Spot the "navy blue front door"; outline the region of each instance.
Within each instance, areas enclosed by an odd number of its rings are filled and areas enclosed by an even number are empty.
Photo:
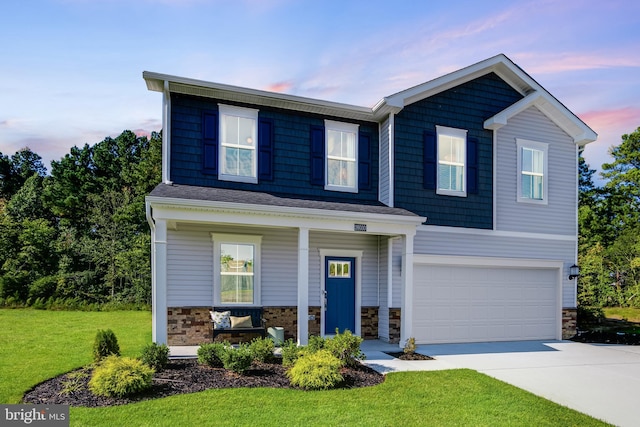
[[[341,257],[326,257],[325,268],[325,333],[330,335],[335,333],[336,328],[342,333],[346,328],[355,333],[355,258]]]

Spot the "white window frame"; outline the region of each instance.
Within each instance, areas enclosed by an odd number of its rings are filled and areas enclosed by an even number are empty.
[[[254,184],[258,182],[257,174],[258,168],[258,137],[257,133],[258,123],[258,114],[259,110],[222,104],[218,104],[219,110],[219,122],[218,171],[218,179],[226,181],[245,182]],[[252,135],[254,152],[252,166],[252,176],[242,176],[224,173],[225,169],[225,123],[224,116],[240,117],[250,119],[254,121],[254,125]]]
[[[244,235],[217,233],[211,233],[213,244],[213,302],[214,306],[219,305],[234,306],[232,305],[243,306],[257,306],[261,305],[261,248],[262,236],[258,235]],[[253,303],[236,303],[222,302],[220,297],[221,287],[221,265],[220,261],[222,244],[241,244],[254,246],[253,285]]]
[[[518,138],[516,138],[517,158],[517,202],[524,203],[544,205],[548,205],[548,182],[549,178],[548,173],[548,153],[549,145],[545,143]],[[524,148],[535,150],[543,152],[543,171],[542,175],[543,181],[543,195],[542,199],[534,199],[524,196],[522,192],[522,178],[525,173],[522,169],[522,154]]]
[[[358,192],[358,162],[359,140],[358,135],[359,125],[350,123],[340,122],[329,120],[325,120],[325,190],[356,193]],[[329,184],[329,161],[330,157],[329,146],[329,131],[336,131],[340,132],[353,133],[355,137],[354,158],[354,186],[345,186]],[[351,159],[340,159],[349,161]]]
[[[467,171],[468,167],[467,162],[467,130],[436,125],[436,160],[437,164],[436,175],[436,194],[443,195],[461,197],[467,197]],[[462,186],[462,191],[441,188],[440,181],[440,165],[453,165],[460,166],[460,164],[455,162],[440,162],[440,136],[447,136],[464,140],[463,141],[462,156],[463,160],[462,167],[463,167]]]

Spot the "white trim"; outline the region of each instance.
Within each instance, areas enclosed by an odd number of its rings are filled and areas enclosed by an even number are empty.
[[[166,80],[163,85],[162,121],[163,134],[162,135],[162,183],[171,184],[170,176],[170,159],[171,150],[170,146],[171,138],[171,97],[169,89],[169,85]]]
[[[155,219],[155,225],[152,229],[152,290],[152,341],[158,344],[166,344],[168,335],[167,292],[167,221]]]
[[[515,138],[517,154],[516,157],[517,161],[516,170],[517,175],[516,179],[517,183],[517,203],[523,203],[541,205],[548,205],[548,183],[549,179],[548,168],[549,144],[520,138]],[[534,199],[524,197],[522,191],[522,177],[523,173],[522,168],[522,152],[524,148],[532,150],[541,151],[543,154],[543,172],[542,176],[543,180],[543,195],[542,199]]]
[[[262,236],[258,235],[226,234],[227,233],[210,233],[213,243],[213,306],[222,305],[257,306],[261,305],[261,248]],[[221,286],[220,281],[221,270],[220,261],[221,252],[220,245],[224,243],[237,244],[250,244],[254,245],[253,286],[253,303],[237,303],[221,302],[220,297]]]
[[[497,200],[498,192],[497,186],[498,184],[497,174],[498,162],[498,154],[497,150],[498,144],[498,133],[496,129],[492,133],[492,142],[493,146],[492,159],[493,163],[492,170],[492,227],[494,231],[497,230],[498,226],[497,212],[498,212],[497,206],[498,202]]]
[[[298,233],[298,260],[297,283],[297,339],[298,345],[304,345],[308,344],[309,316],[309,228],[299,228]]]
[[[418,225],[418,232],[441,233],[463,234],[470,235],[479,235],[489,237],[503,237],[510,238],[533,239],[576,242],[576,235],[571,235],[549,234],[499,230],[481,229],[454,227],[427,225]]]
[[[255,109],[227,105],[218,103],[219,116],[219,120],[218,163],[218,180],[225,181],[242,182],[255,184],[258,183],[258,158],[259,154],[258,149],[259,145],[258,136],[258,118],[259,110]],[[225,126],[224,116],[239,117],[253,120],[254,125],[252,131],[253,146],[247,149],[253,149],[252,176],[243,176],[223,173],[225,162],[224,149],[223,145],[225,132],[223,131]]]
[[[395,167],[394,163],[395,141],[395,114],[390,112],[389,117],[389,160],[389,195],[390,207],[395,207],[395,196],[394,192],[395,184]]]
[[[323,296],[325,293],[325,280],[326,278],[325,265],[327,257],[344,257],[355,258],[355,329],[354,334],[361,337],[361,291],[361,270],[363,254],[363,250],[354,250],[332,249],[319,248],[320,260],[320,284],[321,306],[320,332],[322,337],[326,335],[325,326],[325,299]]]
[[[358,192],[358,179],[359,173],[358,169],[359,135],[359,125],[357,124],[334,121],[325,119],[325,133],[324,137],[325,151],[324,165],[325,181],[325,190],[332,191],[356,193]],[[329,183],[329,131],[335,131],[347,133],[352,133],[354,136],[354,156],[353,160],[354,166],[354,186],[344,186]]]
[[[393,302],[393,251],[394,241],[399,237],[391,237],[388,239],[387,256],[387,293],[388,291],[387,300],[387,309],[394,307]]]
[[[403,348],[409,338],[413,336],[413,289],[415,285],[414,280],[414,274],[415,256],[413,252],[414,248],[414,235],[403,235],[402,271],[401,272],[402,283],[401,302],[401,325],[399,347]]]
[[[436,180],[436,194],[443,195],[461,197],[467,197],[467,171],[468,167],[467,160],[467,135],[468,131],[464,129],[453,128],[444,126],[436,125],[436,163],[437,167]],[[462,166],[463,170],[462,181],[462,190],[453,190],[440,188],[440,136],[448,136],[454,138],[463,140],[462,147],[462,155],[463,161]]]

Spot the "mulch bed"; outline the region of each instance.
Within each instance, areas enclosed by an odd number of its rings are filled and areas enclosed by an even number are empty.
[[[412,361],[434,360],[434,358],[429,356],[416,353],[393,352],[387,352],[385,353],[397,359]]]
[[[126,398],[112,398],[95,396],[87,389],[92,369],[86,368],[62,375],[39,384],[25,394],[22,402],[37,404],[63,404],[72,406],[99,407],[119,405],[180,394],[197,392],[209,389],[252,387],[295,388],[291,385],[279,360],[273,363],[255,363],[243,376],[220,368],[215,368],[199,365],[195,359],[177,359],[170,361],[166,369],[154,375],[152,388],[147,392]],[[384,376],[364,365],[359,365],[353,368],[344,368],[342,372],[344,380],[339,388],[353,388],[377,385],[384,381]],[[74,382],[74,387],[69,387],[70,382]]]

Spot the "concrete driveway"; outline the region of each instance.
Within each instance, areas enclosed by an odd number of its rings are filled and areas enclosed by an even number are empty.
[[[472,369],[508,383],[565,406],[619,426],[640,426],[640,346],[605,345],[576,343],[571,341],[541,341],[432,345],[419,345],[417,352],[434,357],[434,361],[404,362],[386,355],[385,351],[399,351],[397,346],[377,341],[365,341],[362,348],[367,356],[366,364],[383,373],[411,370],[433,370],[463,368]]]

